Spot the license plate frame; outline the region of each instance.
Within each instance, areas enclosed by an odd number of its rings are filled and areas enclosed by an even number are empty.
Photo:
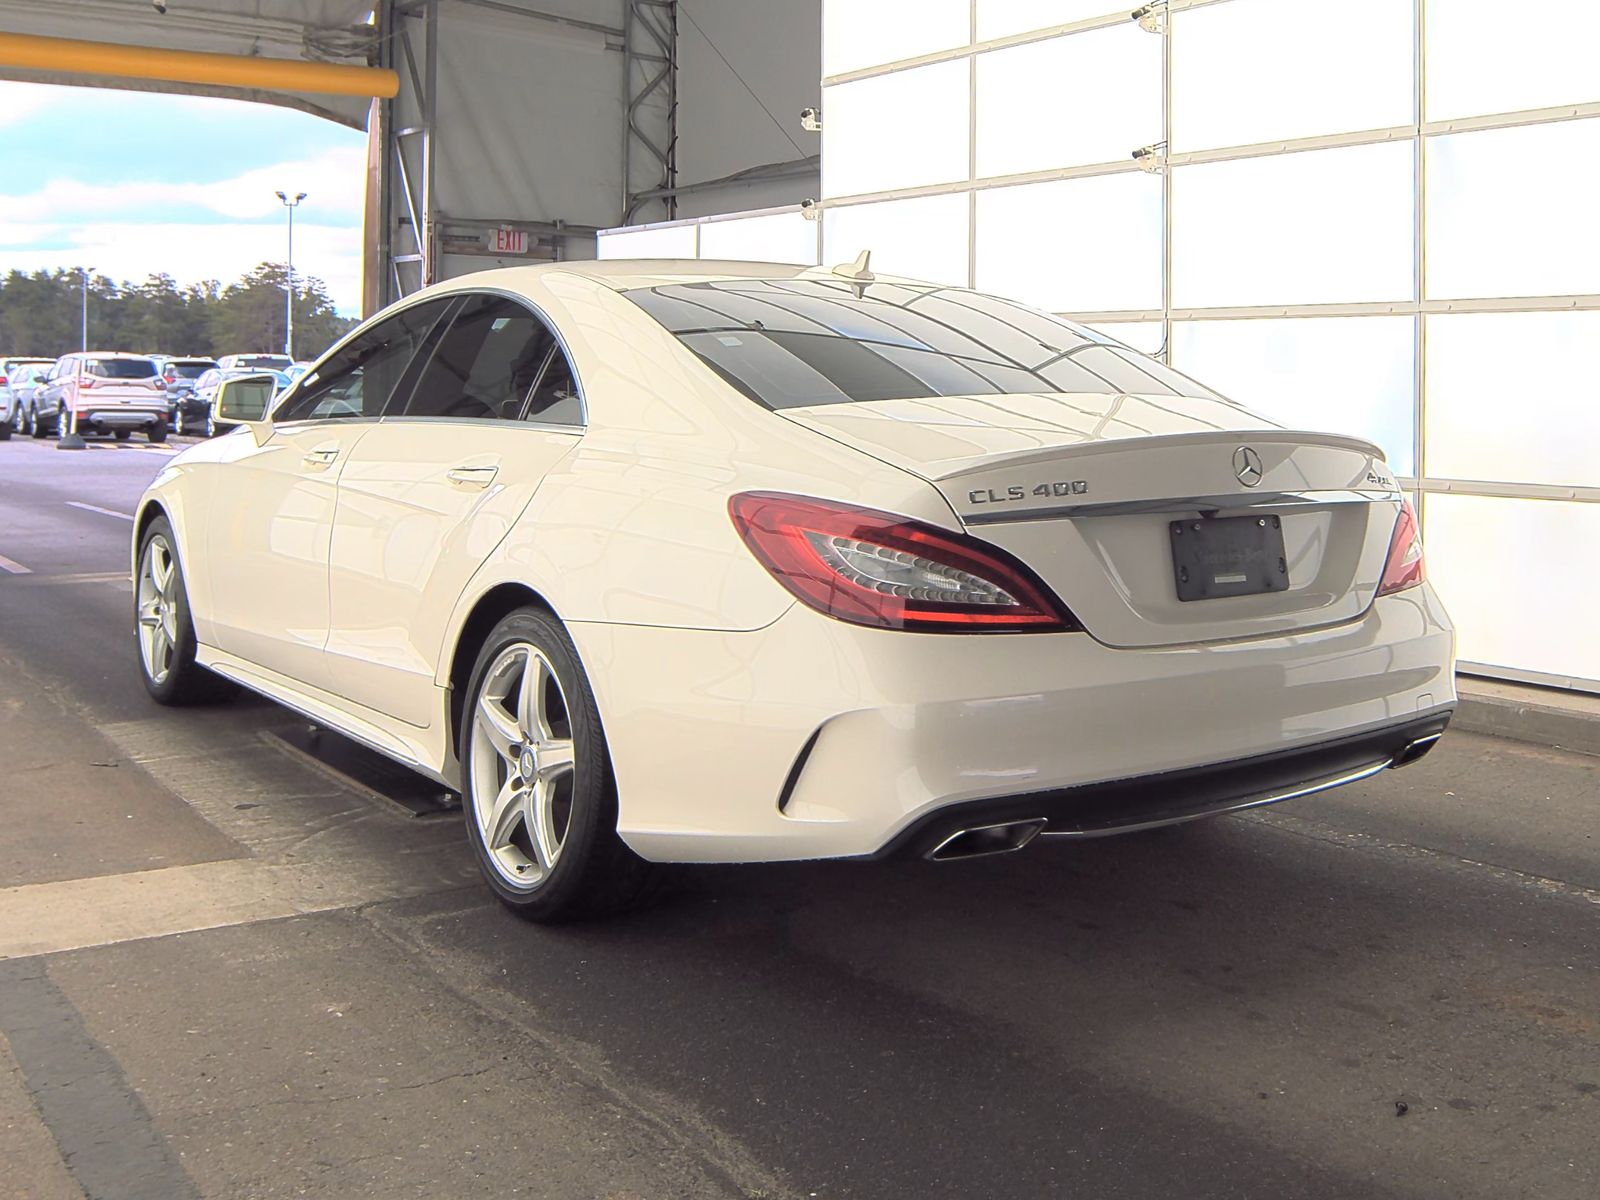
[[[1262,594],[1287,590],[1290,584],[1280,516],[1243,517],[1189,519],[1169,522],[1174,582],[1179,601],[1189,602]]]

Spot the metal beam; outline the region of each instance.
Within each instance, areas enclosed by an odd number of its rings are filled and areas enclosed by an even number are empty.
[[[267,89],[288,92],[390,98],[399,91],[399,79],[394,71],[375,67],[157,48],[0,32],[0,68],[16,68],[104,78],[141,79],[172,83]]]

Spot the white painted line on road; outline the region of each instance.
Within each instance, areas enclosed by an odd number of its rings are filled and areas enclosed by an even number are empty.
[[[68,501],[64,504],[77,508],[128,521],[134,521],[133,515],[101,507],[83,502],[73,501]]]
[[[0,569],[11,574],[21,575],[32,574],[31,569],[0,554]]]

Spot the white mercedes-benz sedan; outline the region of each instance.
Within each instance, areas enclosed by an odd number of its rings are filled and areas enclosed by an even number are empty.
[[[235,403],[241,429],[175,457],[139,503],[134,540],[138,653],[149,692],[168,705],[212,699],[226,680],[263,694],[461,792],[469,838],[489,885],[513,911],[540,920],[613,910],[646,894],[658,864],[922,855],[939,861],[1150,827],[1311,794],[1413,761],[1441,735],[1454,705],[1452,625],[1426,580],[1416,518],[1375,445],[1353,437],[1285,429],[1098,332],[988,294],[873,275],[865,262],[833,269],[729,262],[607,261],[496,270],[426,288],[359,326],[265,410]]]

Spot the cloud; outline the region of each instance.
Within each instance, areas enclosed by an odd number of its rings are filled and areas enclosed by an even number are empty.
[[[40,85],[5,81],[0,81],[0,127],[17,124],[60,102],[60,89],[45,87]]]
[[[168,273],[182,285],[208,279],[230,284],[263,261],[282,262],[286,246],[283,220],[262,222],[197,224],[109,222],[65,225],[54,223],[0,225],[5,267],[28,271],[87,266],[112,280],[137,282],[154,273]],[[297,221],[295,232],[295,267],[297,275],[315,276],[326,283],[332,302],[343,315],[360,313],[362,241],[360,229]]]
[[[0,194],[0,223],[44,222],[58,225],[78,219],[148,216],[159,219],[175,210],[246,220],[282,215],[282,205],[275,193],[279,190],[308,193],[299,212],[302,218],[359,225],[364,199],[367,154],[360,147],[330,148],[312,157],[261,166],[221,181],[193,182],[181,178],[96,182],[60,177],[50,178],[42,187],[28,193]],[[48,163],[39,163],[33,177],[49,169]]]

